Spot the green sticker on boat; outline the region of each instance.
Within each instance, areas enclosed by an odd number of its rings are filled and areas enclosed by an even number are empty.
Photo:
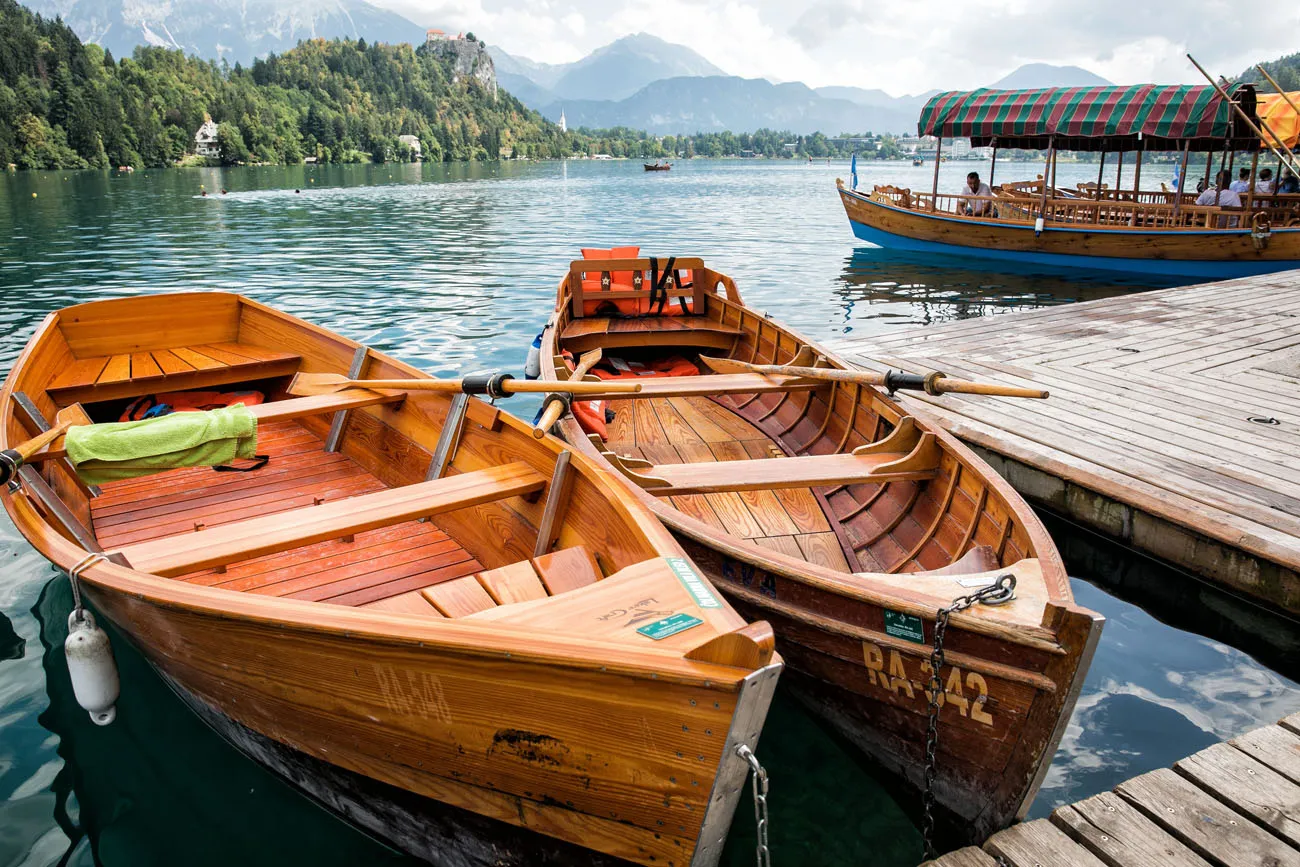
[[[696,573],[691,564],[685,558],[669,557],[666,560],[680,581],[690,593],[699,607],[709,609],[722,608],[721,603],[701,576]]]
[[[885,633],[890,636],[918,643],[925,643],[923,623],[920,617],[906,614],[886,609],[884,613]]]
[[[705,621],[691,615],[683,613],[678,613],[638,628],[637,632],[657,641],[702,624]]]

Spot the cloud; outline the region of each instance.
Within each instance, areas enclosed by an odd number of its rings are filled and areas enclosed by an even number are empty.
[[[643,31],[688,46],[731,74],[819,86],[833,84],[878,87],[897,95],[935,89],[962,89],[986,85],[1026,62],[1079,65],[1116,82],[1194,83],[1203,80],[1183,55],[1189,50],[1214,74],[1236,75],[1252,64],[1296,51],[1294,34],[1300,31],[1300,4],[1273,0],[1244,4],[1215,0],[1151,0],[1145,4],[1124,0],[975,0],[937,5],[930,0],[896,0],[886,5],[859,0],[815,0],[807,5],[774,0],[370,0],[427,26],[470,31],[512,54],[549,63],[573,61],[625,35]]]

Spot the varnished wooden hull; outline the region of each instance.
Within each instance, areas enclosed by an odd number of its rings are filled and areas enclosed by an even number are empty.
[[[1085,227],[1069,228],[1049,223],[1043,233],[1035,234],[1033,225],[979,220],[902,208],[876,201],[866,194],[840,187],[838,191],[854,232],[860,239],[893,249],[997,259],[1025,264],[1221,279],[1300,268],[1300,228],[1274,229],[1266,247],[1257,250],[1249,229],[1217,230],[1200,229],[1149,231],[1126,228]]]
[[[982,837],[1023,815],[1033,800],[1070,715],[1101,630],[1101,617],[1074,605],[1064,567],[1050,538],[1030,508],[989,467],[937,426],[920,417],[915,422],[934,434],[944,455],[934,480],[812,488],[808,496],[825,516],[795,513],[762,515],[762,491],[731,502],[699,503],[710,496],[661,497],[634,484],[631,488],[673,530],[696,563],[741,612],[770,621],[801,696],[875,762],[910,787],[921,784],[926,736],[928,665],[935,610],[975,588],[941,572],[978,546],[996,554],[989,575],[1017,575],[1020,598],[1003,610],[981,607],[953,617],[947,634],[937,791],[939,804],[971,838]],[[748,457],[831,455],[882,439],[904,414],[895,402],[869,387],[826,385],[814,390],[715,395],[705,404],[659,406],[659,422],[646,422],[652,438],[642,446],[641,402],[637,406],[634,455],[659,464],[668,445],[687,457],[701,451],[689,438],[710,435],[703,427],[680,428],[692,410],[726,409],[740,426],[767,439],[745,441]],[[785,363],[809,346],[831,367],[845,366],[835,356],[779,324],[746,309],[729,278],[703,268],[694,276],[708,285],[706,318],[741,332],[730,350],[705,352],[758,363]],[[746,507],[768,525],[787,519],[801,525],[830,520],[830,531],[786,538],[743,528]],[[555,323],[543,337],[543,358],[563,347],[562,334],[571,312],[562,287]],[[592,457],[601,455],[571,415],[559,422],[560,434]],[[886,614],[919,618],[922,634],[903,638],[886,620]],[[625,454],[628,434],[619,409],[611,426],[609,451]],[[841,567],[820,556],[817,545],[826,540],[839,549]],[[715,520],[742,501],[739,516]],[[559,368],[544,366],[543,378],[563,375]],[[709,415],[718,429],[729,427],[724,417]],[[663,411],[679,410],[670,424]]]
[[[548,848],[646,864],[716,864],[747,770],[735,747],[756,741],[781,663],[744,636],[755,634],[725,603],[701,611],[694,628],[656,642],[634,632],[639,621],[595,617],[624,587],[668,610],[708,599],[709,590],[685,586],[680,545],[614,479],[578,455],[561,471],[563,444],[533,438],[527,426],[471,398],[448,459],[449,482],[520,461],[547,479],[564,504],[552,512],[543,497],[479,498],[451,511],[397,525],[408,539],[438,538],[425,548],[393,546],[383,526],[248,559],[233,554],[216,569],[176,567],[162,577],[110,561],[91,564],[80,579],[86,597],[179,689],[237,730],[332,768],[409,794],[408,806],[425,801],[497,822],[558,841]],[[196,537],[220,540],[221,521],[247,530],[249,551],[282,528],[280,514],[311,523],[315,500],[350,498],[364,514],[370,494],[422,483],[453,403],[447,394],[411,391],[403,399],[350,410],[342,424],[331,424],[333,412],[309,414],[277,441],[294,442],[294,454],[273,456],[270,475],[213,474],[203,469],[107,485],[95,498],[85,495],[57,462],[24,467],[21,489],[4,495],[5,508],[29,541],[65,571],[100,547],[161,563]],[[417,379],[420,371],[235,295],[180,295],[81,305],[48,318],[15,365],[1,393],[4,447],[30,436],[17,394],[49,418],[64,400],[122,399],[132,382],[87,359],[129,352],[131,368],[149,372],[148,391],[268,369],[245,363],[262,352],[278,376],[291,353],[297,370],[340,372],[362,357],[366,376]],[[450,561],[464,577],[569,549],[584,550],[596,578],[583,589],[550,589],[534,602],[488,601],[490,620],[440,611],[372,607],[399,590],[443,580]],[[208,360],[236,360],[161,377],[152,365],[194,355],[186,346],[207,346]],[[178,494],[218,476],[224,493]],[[512,618],[566,607],[554,624]],[[319,449],[334,427],[342,431],[337,454]],[[311,488],[294,487],[293,476],[328,479]],[[269,378],[260,385],[278,399],[284,381]],[[409,850],[425,856],[435,844],[426,836]],[[543,525],[554,527],[553,544],[538,547]],[[648,577],[660,588],[648,594],[637,585]],[[113,335],[126,322],[141,327]],[[708,636],[728,639],[722,651]]]

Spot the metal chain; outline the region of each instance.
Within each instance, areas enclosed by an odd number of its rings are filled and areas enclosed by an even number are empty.
[[[935,800],[934,785],[937,768],[937,756],[939,712],[943,702],[944,690],[940,672],[945,660],[944,641],[950,615],[967,609],[978,603],[989,605],[1001,605],[1015,598],[1016,577],[1010,573],[998,577],[994,583],[972,594],[956,598],[947,607],[936,610],[933,645],[930,661],[928,720],[923,783],[922,818],[923,861],[938,857],[934,842],[934,822],[933,809]]]
[[[752,788],[755,812],[757,838],[756,861],[758,867],[771,867],[771,857],[768,841],[769,820],[768,816],[767,799],[769,784],[767,773],[748,746],[742,743],[737,748],[736,752],[749,766],[752,772]]]

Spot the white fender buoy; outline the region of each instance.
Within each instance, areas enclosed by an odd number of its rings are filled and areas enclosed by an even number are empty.
[[[116,715],[115,705],[120,693],[120,681],[108,635],[97,626],[91,613],[82,609],[73,611],[69,616],[67,637],[64,648],[75,696],[79,705],[88,712],[95,725],[105,726],[113,722]]]
[[[540,365],[540,353],[543,333],[539,332],[535,338],[529,350],[524,368],[525,378],[529,380],[539,379],[541,370]]]
[[[1039,236],[1044,231],[1045,225],[1044,218],[1040,216],[1036,218],[1034,227],[1035,237]]]

